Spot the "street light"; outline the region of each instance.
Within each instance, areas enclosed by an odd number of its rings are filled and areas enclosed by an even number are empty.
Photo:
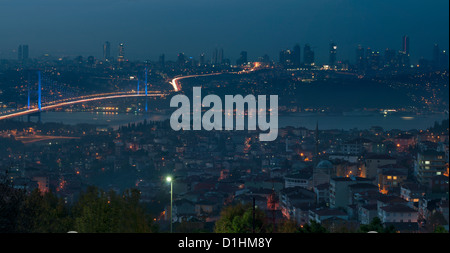
[[[170,183],[171,188],[170,192],[171,196],[170,213],[170,233],[174,232],[172,230],[172,225],[173,221],[172,216],[173,212],[172,214],[173,198],[173,184],[172,177],[168,176],[167,178],[166,176],[166,181]]]

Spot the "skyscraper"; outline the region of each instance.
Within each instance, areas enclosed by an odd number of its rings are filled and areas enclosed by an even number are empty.
[[[296,44],[293,49],[292,54],[292,62],[293,66],[297,68],[301,66],[301,49],[299,44]]]
[[[333,42],[330,43],[329,60],[329,64],[331,68],[334,68],[336,65],[336,59],[337,49],[337,45]]]
[[[312,66],[315,65],[315,57],[314,52],[309,44],[306,44],[304,47],[304,64],[308,66]]]
[[[186,58],[184,53],[179,53],[177,57],[177,63],[180,65],[184,65],[186,62]]]
[[[384,66],[387,67],[391,67],[389,68],[395,67],[397,66],[396,51],[388,48],[385,50],[384,57]]]
[[[444,68],[448,68],[449,64],[449,57],[446,50],[441,50],[438,44],[435,44],[433,48],[433,55],[432,64],[433,68],[439,69]]]
[[[19,45],[18,50],[18,61],[22,61],[23,59],[23,52],[22,45]]]
[[[289,50],[281,50],[279,56],[279,63],[284,67],[288,67],[292,66],[292,52]]]
[[[123,64],[124,60],[125,62],[124,51],[124,43],[120,43],[119,45],[118,52],[118,60],[117,60],[120,68],[121,66],[122,68]]]
[[[406,35],[405,34],[402,38],[402,51],[400,51],[400,65],[404,67],[409,67],[410,65],[410,41],[408,36]]]
[[[440,49],[438,44],[436,44],[438,43],[434,44],[433,49],[433,55],[432,64],[434,68],[435,68],[439,67],[440,63],[439,64],[440,60]]]
[[[247,51],[243,51],[240,53],[240,57],[237,61],[237,65],[246,65],[248,63],[247,56]]]
[[[410,52],[409,37],[406,35],[405,34],[402,38],[402,51],[406,53],[405,54],[409,56]]]
[[[108,61],[110,60],[110,42],[106,41],[103,46],[103,60]]]
[[[442,50],[440,54],[440,67],[446,69],[448,69],[449,65],[449,57],[446,50]]]
[[[373,70],[378,70],[380,66],[380,54],[378,51],[372,50],[369,47],[366,52],[366,55],[368,67],[369,68]]]
[[[165,66],[165,54],[161,54],[159,57],[159,64],[161,68],[164,68]]]
[[[218,53],[217,64],[219,64],[219,65],[223,63],[224,59],[224,52],[222,48],[221,48]]]
[[[360,45],[359,44],[356,50],[356,66],[359,72],[364,71],[366,64],[366,60],[364,50],[364,48]]]
[[[27,60],[28,60],[29,56],[29,52],[28,45],[19,45],[18,50],[18,61],[23,62]]]
[[[206,64],[205,59],[205,53],[201,53],[199,59],[199,64],[200,66],[204,66]]]
[[[23,45],[23,60],[28,60],[29,56],[29,50],[28,45]]]

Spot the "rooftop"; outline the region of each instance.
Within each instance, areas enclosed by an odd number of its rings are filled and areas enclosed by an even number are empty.
[[[399,204],[394,204],[396,205],[392,205],[381,207],[379,208],[385,211],[385,212],[396,213],[412,213],[417,211],[407,205]]]

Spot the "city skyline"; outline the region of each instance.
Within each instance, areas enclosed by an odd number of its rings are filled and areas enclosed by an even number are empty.
[[[265,61],[269,60],[276,63],[280,63],[284,61],[282,54],[287,52],[293,56],[294,65],[315,63],[317,65],[332,65],[341,62],[347,62],[351,64],[358,64],[358,59],[361,57],[358,51],[362,50],[375,52],[380,55],[382,61],[389,61],[390,54],[404,54],[408,57],[408,61],[412,65],[418,65],[422,59],[429,61],[435,60],[436,54],[445,54],[448,58],[448,49],[437,43],[430,44],[429,49],[429,55],[418,58],[412,57],[409,45],[409,35],[403,35],[400,49],[389,47],[382,49],[375,48],[359,44],[354,49],[354,53],[353,58],[339,58],[339,52],[341,49],[341,45],[337,45],[334,41],[330,41],[327,55],[323,52],[318,52],[316,48],[309,43],[302,44],[297,42],[292,48],[284,48],[279,50],[278,55],[255,55],[247,58],[247,51],[242,51],[237,55],[228,55],[224,53],[224,49],[220,47],[215,47],[208,52],[207,50],[203,51],[197,55],[187,55],[183,52],[179,52],[175,54],[172,52],[169,53],[173,58],[166,59],[166,53],[160,53],[156,58],[135,59],[131,59],[124,51],[127,45],[122,42],[117,44],[117,47],[111,46],[111,41],[105,41],[97,53],[90,55],[83,55],[79,54],[73,55],[51,55],[46,53],[40,54],[35,53],[33,57],[29,57],[29,44],[19,44],[17,50],[13,50],[9,58],[0,58],[1,59],[12,60],[17,59],[21,60],[31,58],[39,58],[45,56],[49,56],[57,58],[72,58],[83,57],[88,58],[93,57],[98,60],[117,61],[131,60],[132,61],[145,61],[160,62],[162,57],[168,61],[176,62],[180,60],[180,54],[187,59],[193,59],[199,62],[214,64],[223,64],[225,61],[234,66],[238,61],[242,61],[242,53],[246,53],[245,62],[250,62]],[[317,58],[316,54],[322,55],[322,59]],[[298,54],[299,48],[301,53],[294,58],[294,54]],[[312,53],[311,57],[308,53]],[[236,65],[241,65],[241,62]]]
[[[76,3],[69,1],[62,3],[51,0],[40,1],[39,4],[23,0],[11,2],[2,0],[0,4],[0,18],[11,25],[2,26],[2,32],[5,36],[0,43],[0,58],[6,59],[17,58],[17,46],[21,44],[30,44],[30,58],[48,53],[59,57],[64,56],[91,55],[102,59],[102,46],[105,41],[111,42],[111,56],[116,57],[119,43],[124,43],[127,48],[127,57],[131,60],[157,60],[160,54],[165,54],[167,60],[175,60],[178,53],[183,52],[187,55],[197,57],[204,52],[209,60],[215,48],[224,48],[224,56],[234,62],[242,51],[247,51],[249,59],[254,60],[266,54],[275,60],[280,50],[291,48],[298,43],[302,46],[309,43],[316,54],[315,59],[323,64],[329,61],[328,51],[331,40],[338,45],[337,60],[353,60],[356,56],[355,49],[359,45],[381,51],[389,48],[397,51],[402,50],[401,37],[406,34],[410,39],[411,61],[416,62],[422,57],[430,59],[432,55],[432,47],[436,42],[443,50],[448,48],[448,27],[448,1],[436,1],[431,4],[418,1],[397,1],[391,4],[381,0],[374,3],[353,3],[353,1],[333,1],[325,0],[304,2],[296,1],[266,2],[256,5],[254,1],[246,1],[239,4],[235,1],[219,2],[213,5],[201,0],[190,2],[190,5],[176,0],[167,3],[160,1],[149,2],[139,1],[103,1]],[[35,7],[45,7],[41,12],[35,12]],[[378,15],[382,10],[386,14],[382,16]]]

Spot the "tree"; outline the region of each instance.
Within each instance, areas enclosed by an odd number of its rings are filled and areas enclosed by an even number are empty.
[[[219,219],[215,225],[215,233],[252,233],[254,228],[255,233],[262,233],[269,232],[270,229],[266,221],[266,216],[264,212],[257,208],[255,208],[255,218],[253,221],[253,209],[251,205],[236,204],[238,205],[225,207],[222,211]]]
[[[385,228],[382,223],[380,219],[377,217],[375,217],[371,222],[371,223],[366,225],[366,224],[361,225],[358,232],[365,233],[372,231],[375,231],[379,233],[395,233],[395,227],[391,226]]]
[[[140,192],[135,189],[125,191],[122,195],[118,195],[113,191],[105,192],[95,187],[88,187],[87,191],[81,195],[73,209],[74,217],[74,229],[79,232],[96,233],[113,233],[117,232],[126,233],[138,233],[151,232],[155,231],[152,220],[145,212],[140,203]]]
[[[42,233],[64,233],[68,231],[72,225],[72,221],[70,217],[67,209],[63,200],[57,197],[51,192],[43,193],[36,189],[26,196],[20,208],[17,224],[17,228],[19,232]]]
[[[279,225],[278,226],[277,232],[282,233],[293,233],[298,231],[298,227],[295,221],[287,219],[286,219]]]
[[[435,211],[434,210],[427,220],[427,223],[426,228],[429,233],[435,232],[438,227],[448,224],[445,218],[442,213]]]
[[[321,225],[321,224],[314,221],[312,221],[308,224],[306,224],[299,228],[298,233],[328,233],[327,229]]]
[[[25,198],[25,192],[22,190],[18,190],[11,187],[7,180],[4,180],[4,182],[0,182],[0,233],[7,233],[18,232],[17,229],[18,214],[24,198]]]
[[[434,233],[449,233],[443,226],[439,225],[440,226],[436,226],[434,230]]]

